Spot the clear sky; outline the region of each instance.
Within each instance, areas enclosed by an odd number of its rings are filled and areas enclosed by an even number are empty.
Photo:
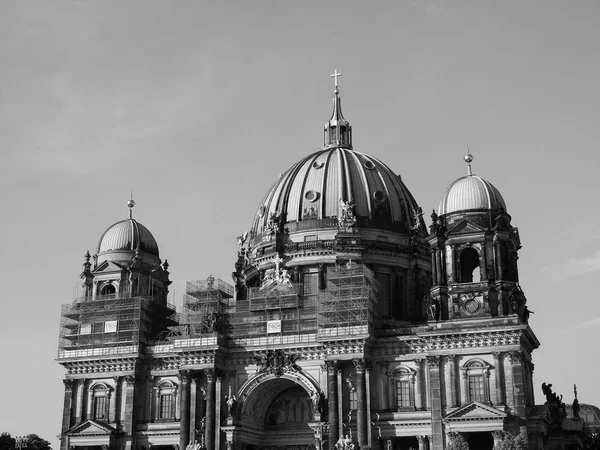
[[[18,434],[37,433],[57,447],[61,418],[64,370],[56,362],[61,303],[71,302],[86,249],[93,253],[99,236],[111,224],[127,216],[126,202],[132,188],[137,205],[133,215],[152,231],[171,267],[173,301],[180,306],[185,281],[204,278],[210,273],[229,282],[236,255],[236,237],[248,228],[263,195],[281,171],[322,146],[322,126],[330,116],[333,85],[329,74],[339,69],[344,115],[353,124],[354,148],[380,158],[399,174],[429,217],[450,182],[467,173],[463,157],[467,141],[474,156],[473,171],[493,183],[502,193],[524,244],[519,258],[521,283],[533,313],[530,323],[542,344],[534,353],[536,402],[545,402],[539,385],[548,382],[571,403],[573,383],[577,383],[580,402],[600,405],[600,384],[597,379],[600,308],[596,284],[600,273],[600,213],[597,207],[600,129],[600,4],[596,1],[462,1],[420,0],[379,2],[267,1],[49,1],[5,0],[0,3],[0,189],[2,252],[0,275],[3,288],[0,319],[1,357],[0,430]]]

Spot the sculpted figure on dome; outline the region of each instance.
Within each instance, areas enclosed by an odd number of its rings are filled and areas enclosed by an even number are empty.
[[[346,201],[340,199],[339,202],[340,206],[340,210],[338,218],[339,225],[348,228],[354,226],[356,223],[356,218],[353,211],[354,206],[353,199]]]
[[[286,269],[280,269],[280,274],[278,278],[279,283],[280,283],[290,288],[294,288],[293,287],[289,273]]]
[[[237,237],[238,247],[238,255],[241,255],[244,251],[245,242],[246,242],[248,235],[248,230],[246,230],[243,234]]]
[[[418,209],[412,208],[412,213],[414,222],[411,228],[411,230],[419,234],[420,234],[422,230],[421,219],[423,215],[422,207],[418,207]]]
[[[275,212],[270,215],[270,216],[267,223],[267,229],[271,235],[276,233],[277,232],[279,227],[280,217],[279,212]]]
[[[270,268],[265,271],[264,277],[260,288],[261,290],[266,288],[272,285],[277,282],[277,274],[275,269],[274,268]]]

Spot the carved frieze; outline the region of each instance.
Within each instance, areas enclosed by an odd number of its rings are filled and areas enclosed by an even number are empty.
[[[264,354],[255,356],[255,361],[257,365],[257,372],[259,373],[272,374],[276,376],[280,376],[288,372],[297,372],[301,370],[299,366],[296,363],[298,356],[294,354],[287,353],[282,350],[278,350],[274,351],[270,351]]]

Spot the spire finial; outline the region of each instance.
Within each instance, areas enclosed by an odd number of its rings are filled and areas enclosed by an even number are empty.
[[[334,78],[334,84],[335,88],[334,93],[337,95],[339,93],[338,86],[338,77],[344,75],[341,73],[337,72],[337,69],[334,69],[334,73],[329,76],[333,78]]]
[[[472,176],[473,175],[472,173],[471,162],[472,162],[474,158],[469,149],[468,142],[467,144],[467,152],[463,159],[467,162],[468,166],[468,176]]]
[[[129,218],[132,219],[132,210],[135,205],[135,201],[133,199],[133,190],[131,190],[131,193],[130,200],[128,200],[127,205],[129,208]]]

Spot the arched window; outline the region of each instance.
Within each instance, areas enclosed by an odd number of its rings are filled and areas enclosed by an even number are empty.
[[[109,417],[110,387],[103,383],[99,383],[91,387],[92,407],[92,418],[97,421],[109,422]]]
[[[479,282],[480,280],[480,273],[479,269],[480,265],[479,258],[479,253],[475,249],[471,247],[467,247],[460,252],[460,267],[461,275],[460,282],[464,283]]]
[[[415,406],[415,389],[416,371],[406,367],[402,366],[394,370],[392,380],[392,393],[393,401],[397,408],[397,410],[414,410]]]
[[[465,395],[467,402],[473,402],[490,403],[490,394],[489,381],[491,365],[484,361],[479,359],[475,359],[467,362],[462,368],[463,372]]]
[[[159,384],[156,391],[157,397],[156,414],[156,418],[160,420],[175,420],[176,402],[176,394],[177,386],[170,381],[164,381]]]
[[[116,293],[116,289],[115,286],[109,283],[109,284],[104,285],[101,290],[100,295],[111,295]]]

